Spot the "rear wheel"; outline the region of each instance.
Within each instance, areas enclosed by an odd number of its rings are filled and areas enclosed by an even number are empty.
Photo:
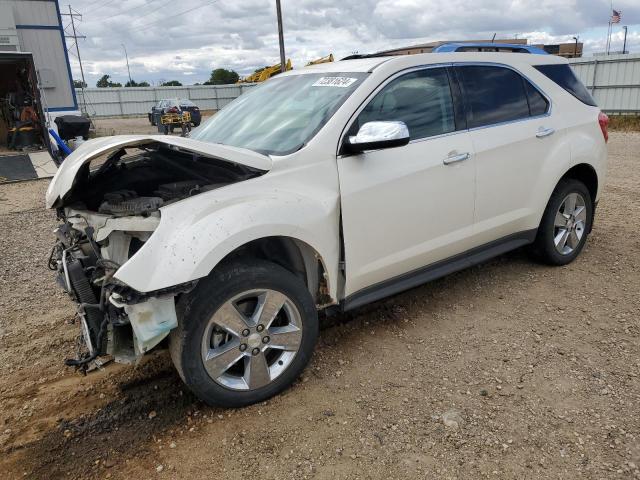
[[[244,263],[235,263],[222,267],[200,282],[197,288],[178,303],[179,325],[172,333],[170,339],[171,356],[180,375],[190,389],[207,404],[228,407],[239,407],[262,401],[284,390],[297,378],[310,360],[318,335],[317,313],[314,302],[304,283],[292,273],[273,263],[257,260]]]
[[[569,263],[577,257],[584,246],[591,228],[593,212],[593,203],[589,191],[583,183],[574,179],[567,179],[561,181],[554,191],[545,210],[532,251],[539,260],[552,265],[564,265]]]

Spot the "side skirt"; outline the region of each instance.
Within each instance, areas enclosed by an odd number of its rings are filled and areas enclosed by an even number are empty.
[[[352,294],[343,300],[341,306],[342,311],[347,311],[404,291],[483,262],[517,248],[532,243],[536,237],[537,229],[533,229],[507,236],[438,262],[366,288]]]

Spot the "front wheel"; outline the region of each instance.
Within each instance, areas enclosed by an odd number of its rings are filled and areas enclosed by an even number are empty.
[[[252,260],[241,263],[233,263],[221,267],[199,283],[196,289],[183,297],[178,304],[179,325],[170,335],[170,349],[173,362],[185,383],[204,403],[226,407],[241,407],[262,401],[286,389],[301,373],[311,358],[318,334],[318,320],[314,301],[302,280],[278,265],[260,260]]]
[[[545,263],[553,265],[564,265],[569,263],[577,257],[584,246],[591,228],[591,223],[593,219],[593,205],[591,196],[589,191],[583,183],[574,179],[565,179],[560,182],[554,191],[545,210],[532,250],[535,257]]]

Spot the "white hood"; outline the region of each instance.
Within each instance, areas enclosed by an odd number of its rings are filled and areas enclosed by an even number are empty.
[[[52,208],[59,198],[63,198],[72,188],[75,178],[82,166],[99,156],[110,153],[126,146],[133,147],[157,142],[174,146],[179,148],[233,163],[241,164],[255,169],[267,171],[271,169],[273,163],[269,157],[249,150],[218,144],[204,142],[188,138],[163,135],[122,135],[97,138],[84,143],[65,159],[52,180],[46,192],[46,208]]]

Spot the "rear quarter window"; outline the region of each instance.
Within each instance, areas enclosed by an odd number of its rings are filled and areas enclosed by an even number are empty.
[[[533,67],[547,77],[583,103],[592,106],[597,106],[597,105],[593,98],[581,81],[576,77],[573,71],[568,64],[555,64],[551,65],[538,65]]]

